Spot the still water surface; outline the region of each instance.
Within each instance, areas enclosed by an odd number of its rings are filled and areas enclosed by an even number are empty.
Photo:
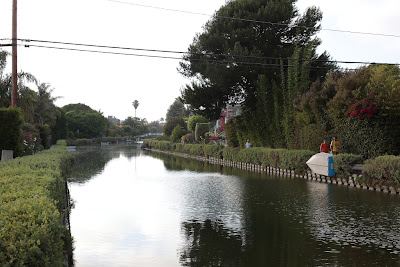
[[[70,193],[76,207],[71,211],[71,229],[75,242],[75,266],[200,266],[400,266],[400,196],[303,180],[249,173],[240,170],[208,164],[196,161],[137,150],[135,145],[108,147],[79,147],[76,153],[77,162],[69,180]]]

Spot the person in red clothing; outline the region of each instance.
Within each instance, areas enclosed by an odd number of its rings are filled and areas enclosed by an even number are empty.
[[[326,141],[326,139],[324,139],[322,144],[320,146],[320,152],[328,153],[329,149],[329,145]]]

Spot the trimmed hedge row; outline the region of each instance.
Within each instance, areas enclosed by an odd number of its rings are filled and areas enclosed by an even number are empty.
[[[303,150],[272,149],[257,147],[243,149],[237,148],[225,148],[219,145],[187,144],[176,143],[165,141],[145,140],[149,145],[150,148],[183,153],[200,156],[220,158],[231,161],[238,162],[248,163],[279,168],[295,170],[296,173],[305,173],[308,167],[305,162],[315,153],[313,151]]]
[[[72,248],[70,232],[63,224],[63,219],[66,212],[67,201],[66,197],[65,176],[72,164],[73,158],[66,148],[64,142],[59,141],[54,149],[42,151],[34,155],[15,159],[0,164],[0,265],[5,266],[65,266],[65,254],[71,256]]]
[[[362,156],[361,155],[349,154],[339,154],[333,156],[334,167],[335,171],[335,175],[338,177],[344,178],[346,179],[351,175],[353,166],[357,164],[362,164],[364,160]]]
[[[362,175],[364,182],[370,185],[384,185],[400,187],[400,156],[387,155],[385,156],[381,156],[374,159],[367,160],[363,166]]]
[[[237,148],[224,147],[219,145],[189,144],[174,143],[167,141],[160,141],[152,139],[144,141],[148,143],[150,148],[167,151],[184,153],[194,155],[224,159],[229,161],[240,162],[286,169],[294,170],[296,174],[304,174],[309,170],[306,162],[316,152],[308,150],[298,150],[276,149],[257,147],[243,149]],[[389,178],[380,178],[400,182],[399,173],[399,168],[395,172],[399,157],[389,156],[376,158],[377,162],[370,160],[364,169],[363,174],[367,177],[373,176],[382,177],[391,177]],[[363,159],[361,155],[345,154],[333,155],[336,177],[347,178],[351,175],[353,166],[357,164],[363,164]],[[379,173],[374,175],[372,170]],[[386,168],[381,166],[386,166],[384,162],[388,163]],[[393,170],[388,173],[388,169]]]

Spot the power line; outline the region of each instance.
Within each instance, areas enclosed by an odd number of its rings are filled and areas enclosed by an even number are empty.
[[[236,58],[262,59],[273,60],[280,60],[297,61],[320,62],[332,63],[349,64],[360,64],[367,65],[371,64],[394,65],[400,65],[400,64],[396,63],[381,63],[373,62],[353,61],[331,60],[309,59],[286,58],[274,57],[252,56],[241,55],[227,54],[203,53],[188,52],[167,50],[151,49],[138,48],[115,46],[100,45],[92,44],[74,43],[70,42],[52,41],[43,40],[25,39],[17,39],[23,42],[32,43],[32,42],[58,44],[76,46],[92,47],[99,48],[115,49],[126,50],[130,50],[150,52],[178,54],[186,54],[206,56],[212,56],[216,57],[221,56]],[[164,57],[167,58],[177,59],[179,58],[168,57]],[[119,54],[124,55],[124,53],[114,53]],[[135,54],[126,54],[129,55],[137,55]]]
[[[124,1],[116,0],[104,0],[107,1],[122,4],[137,6],[156,9],[168,11],[198,15],[211,17],[213,15],[203,13],[173,9],[153,6],[133,3]],[[266,24],[280,26],[285,26],[308,29],[315,29],[312,27],[302,26],[283,23],[279,23],[266,21],[247,19],[232,17],[215,15],[216,18],[227,19],[241,21],[257,23],[262,24]],[[389,37],[400,38],[400,35],[388,34],[368,32],[353,31],[347,30],[342,30],[326,28],[322,28],[319,30],[324,31],[339,32],[346,33],[364,35],[368,35],[385,37]]]
[[[325,66],[318,66],[296,65],[285,64],[271,63],[250,62],[230,61],[222,60],[208,59],[192,59],[193,61],[202,62],[211,62],[225,64],[232,64],[232,68],[239,65],[256,66],[275,67],[296,67],[314,69],[332,69],[335,67]],[[170,57],[164,56],[148,55],[128,53],[117,52],[107,51],[92,50],[88,49],[80,49],[63,47],[49,46],[29,44],[30,45],[19,45],[25,47],[32,47],[43,48],[63,50],[72,51],[86,52],[95,53],[108,54],[119,55],[132,56],[145,57],[154,58],[171,59],[180,60],[183,58],[177,57]]]

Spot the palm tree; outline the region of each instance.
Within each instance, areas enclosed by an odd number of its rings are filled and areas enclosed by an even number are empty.
[[[139,105],[139,101],[138,100],[134,100],[134,102],[132,102],[132,104],[135,109],[135,118],[136,116],[136,110]]]

